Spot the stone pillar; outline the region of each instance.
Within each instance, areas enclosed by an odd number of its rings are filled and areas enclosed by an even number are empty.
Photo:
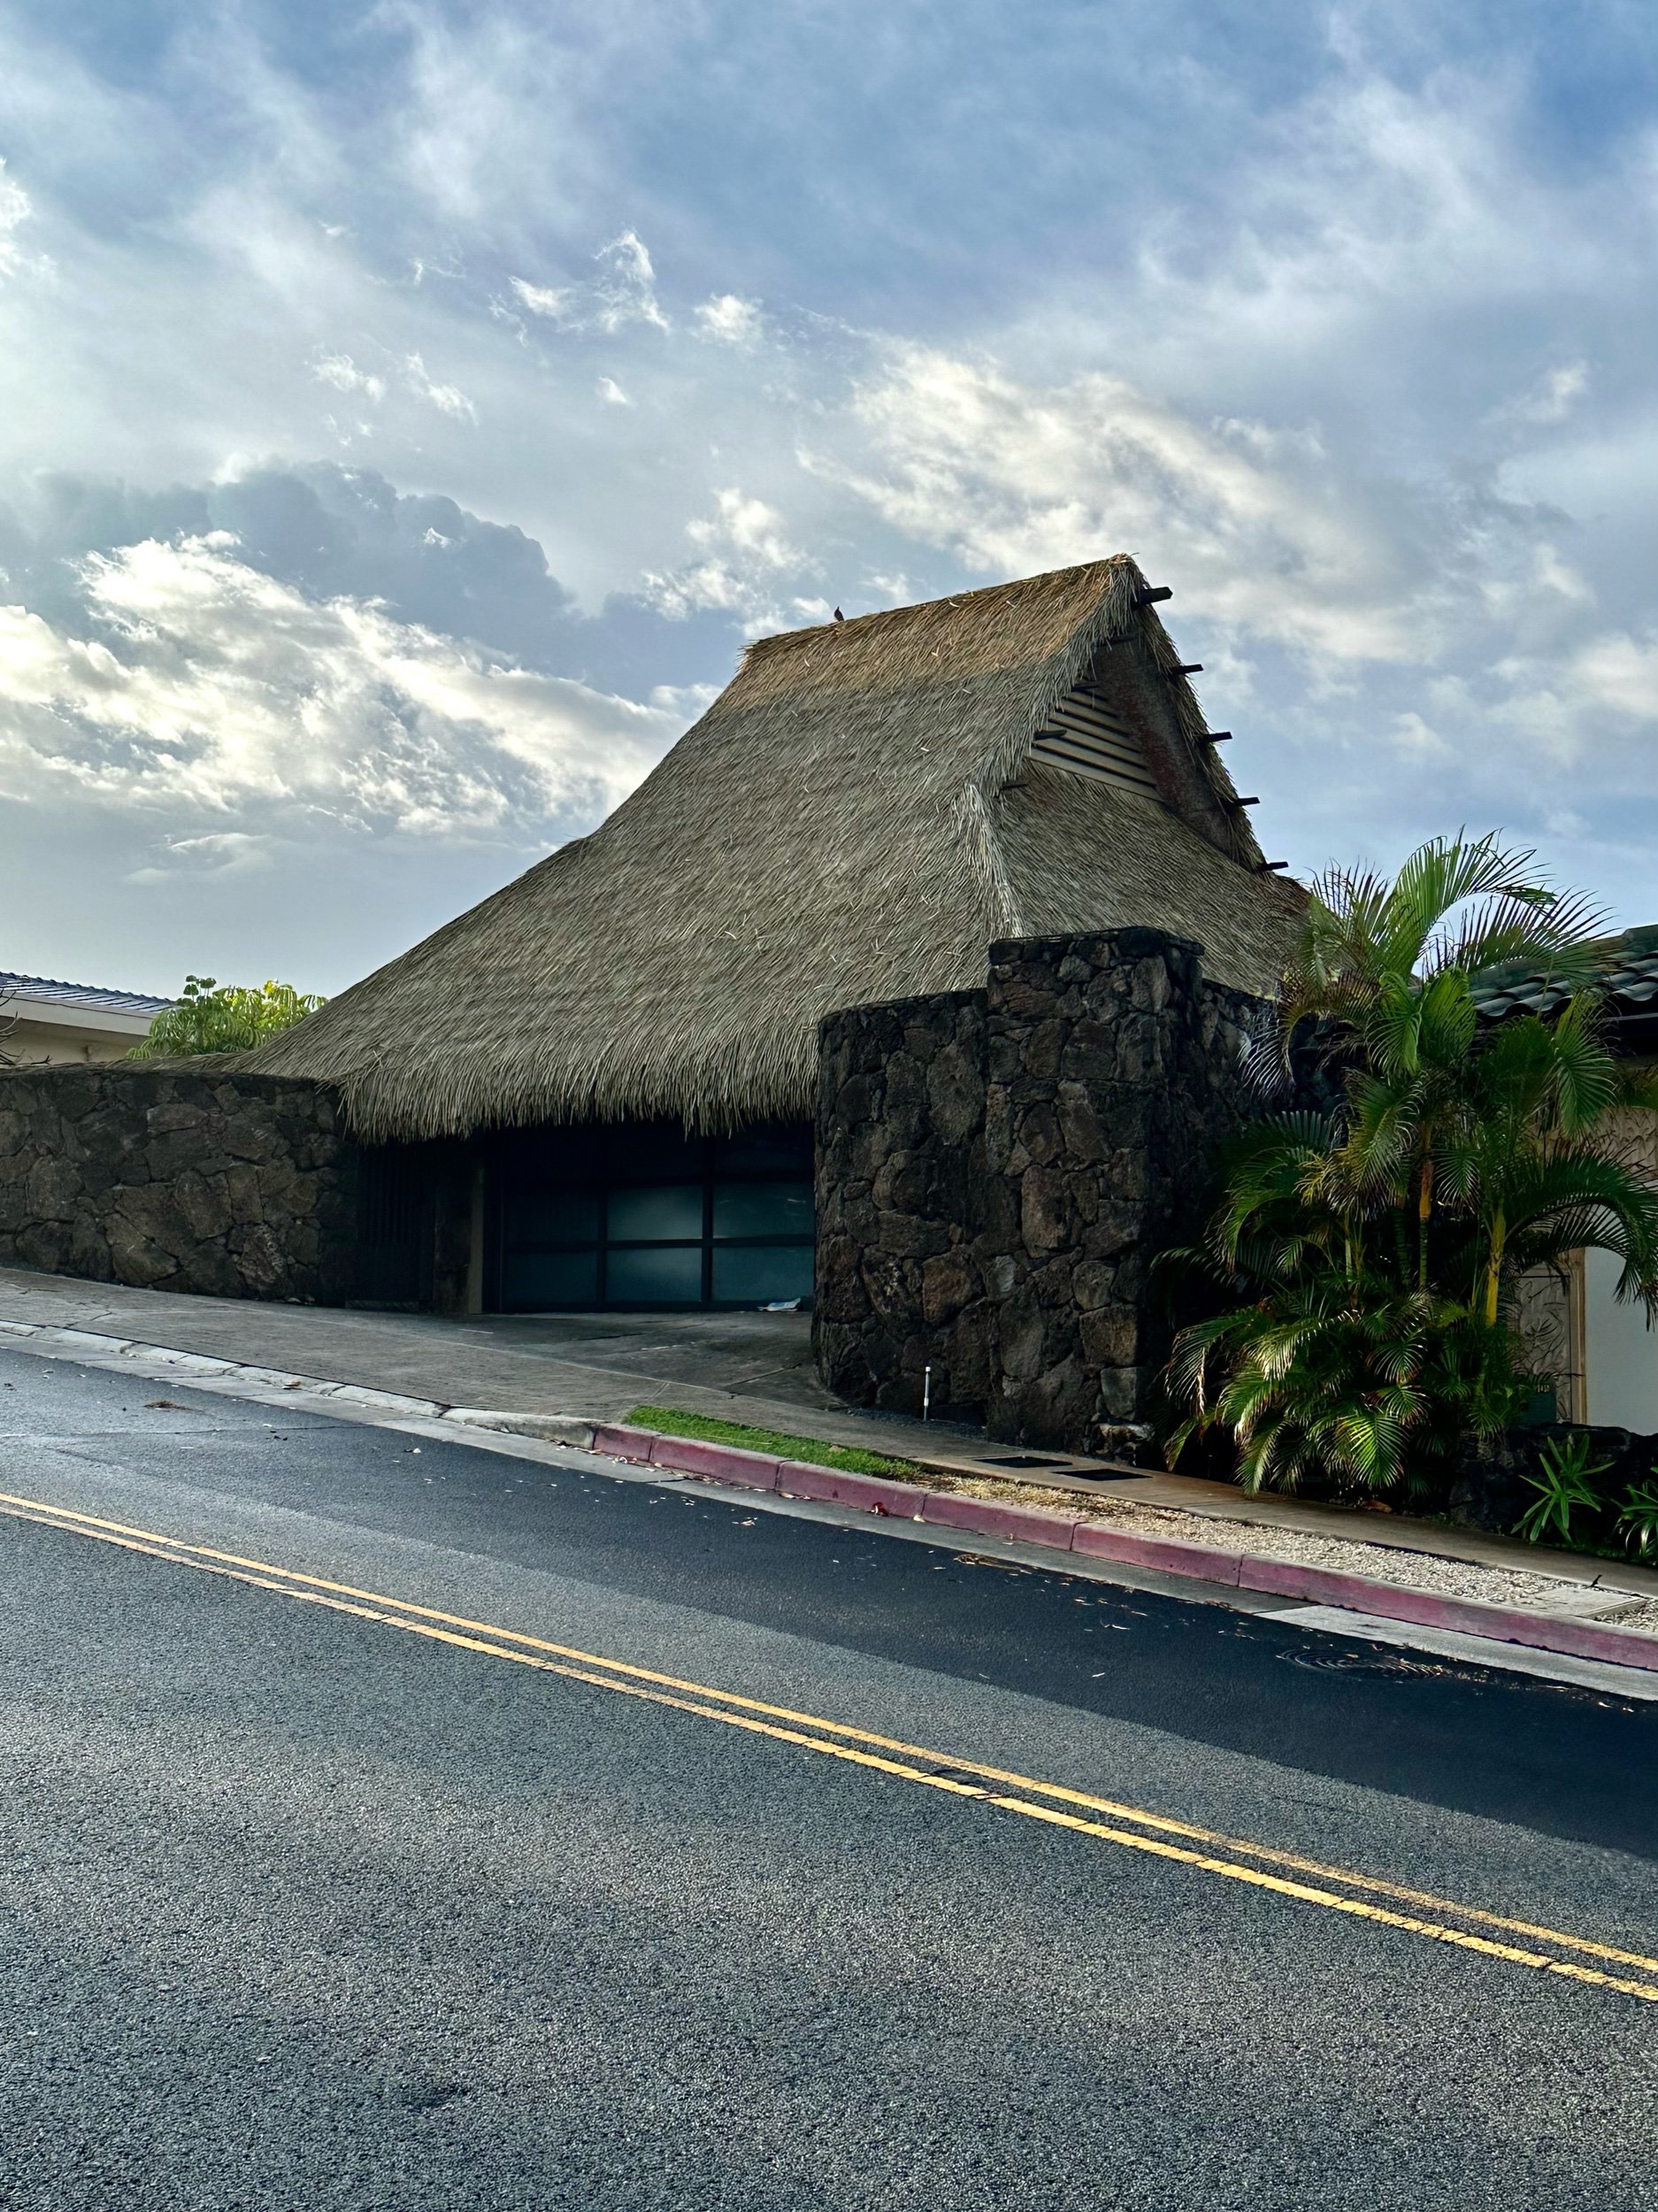
[[[1148,1442],[1169,1339],[1150,1274],[1155,1255],[1195,1235],[1209,1203],[1208,1152],[1240,1110],[1239,1073],[1255,1001],[1203,981],[1198,946],[1148,929],[1131,928],[1083,937],[1004,943],[992,948],[986,1003],[987,1087],[981,1264],[995,1315],[987,1426],[996,1439],[1069,1451],[1123,1454]]]
[[[1247,1107],[1240,1071],[1262,1003],[1203,979],[1198,946],[1147,928],[993,946],[987,990],[849,1009],[822,1023],[817,1141],[817,1261],[814,1345],[824,1381],[848,1402],[918,1412],[925,1371],[931,1366],[935,1411],[984,1420],[996,1439],[1070,1453],[1130,1455],[1148,1447],[1169,1335],[1151,1266],[1159,1252],[1194,1239],[1212,1200],[1210,1150]]]
[[[817,1236],[813,1349],[826,1385],[850,1402],[918,1414],[929,1366],[934,1413],[980,1419],[988,1393],[988,1317],[977,1246],[984,1189],[984,994],[969,992],[848,1010],[827,1018],[821,1026],[816,1160]]]

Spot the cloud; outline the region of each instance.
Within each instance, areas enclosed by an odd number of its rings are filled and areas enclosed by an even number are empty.
[[[319,381],[324,382],[342,392],[359,393],[377,405],[385,397],[386,383],[382,377],[359,370],[349,354],[322,353],[311,362],[311,373]]]
[[[1448,760],[1453,757],[1453,749],[1416,710],[1409,710],[1394,716],[1391,733],[1392,744],[1404,758],[1423,762]]]
[[[477,411],[471,399],[455,386],[436,381],[428,375],[421,355],[417,352],[405,357],[403,365],[404,374],[411,389],[446,415],[476,423]]]
[[[709,298],[695,309],[695,319],[700,334],[729,344],[743,346],[753,344],[761,334],[764,320],[757,303],[733,294],[725,294]]]
[[[276,865],[278,841],[270,836],[239,831],[169,838],[165,841],[165,861],[129,871],[125,879],[134,884],[158,884],[182,874],[196,879],[267,872]]]
[[[1403,0],[1362,15],[1283,11],[1220,42],[1195,15],[1131,0],[1123,38],[1101,41],[1086,9],[1049,11],[1037,36],[994,0],[926,12],[651,9],[455,10],[397,0],[296,62],[278,0],[200,12],[189,43],[140,42],[115,72],[82,18],[0,29],[13,170],[0,180],[0,253],[50,245],[58,281],[9,285],[8,407],[0,417],[0,590],[43,626],[69,697],[71,647],[113,654],[127,692],[158,682],[165,637],[187,634],[197,710],[226,674],[179,614],[148,645],[91,595],[89,556],[121,567],[147,541],[224,565],[203,610],[229,606],[234,570],[276,588],[272,638],[297,634],[302,609],[355,608],[486,672],[492,700],[510,672],[638,702],[660,680],[718,680],[743,634],[1126,548],[1178,592],[1170,618],[1216,720],[1232,721],[1277,852],[1315,864],[1364,832],[1394,849],[1448,819],[1589,822],[1588,863],[1648,900],[1658,768],[1644,696],[1658,431],[1643,324],[1654,112],[1634,10],[1602,10],[1593,39],[1559,10],[1516,29]],[[533,840],[544,797],[502,747],[467,733],[454,757],[507,796],[503,838]],[[338,817],[318,810],[262,882],[325,882]],[[142,799],[147,837],[264,833],[255,819],[199,821],[202,800]],[[375,904],[427,924],[455,890],[433,831],[400,904]],[[70,717],[65,790],[94,730],[118,768],[127,741]],[[387,677],[403,731],[451,725]],[[143,853],[180,884],[219,880],[165,849]],[[328,928],[350,946],[367,930],[354,892]],[[787,131],[733,132],[732,117],[775,117],[786,86]],[[80,909],[45,881],[51,927],[80,927]],[[349,436],[355,470],[321,459]]]
[[[1568,665],[1593,703],[1624,719],[1648,725],[1658,723],[1658,637],[1650,635],[1639,641],[1626,634],[1599,634],[1577,652]]]
[[[9,276],[32,263],[20,244],[18,234],[33,212],[33,204],[26,190],[9,174],[4,160],[0,157],[0,277]]]
[[[0,592],[71,633],[85,621],[80,571],[88,553],[108,556],[149,538],[168,541],[226,530],[236,539],[236,559],[312,600],[351,599],[380,603],[393,618],[472,645],[485,656],[549,674],[572,673],[594,687],[639,699],[658,684],[724,680],[735,648],[724,618],[670,619],[633,595],[616,595],[589,615],[549,569],[543,545],[518,526],[487,519],[441,494],[402,492],[374,468],[314,462],[304,466],[244,465],[208,484],[147,489],[105,478],[57,472],[35,478],[11,510],[0,503]]]
[[[570,295],[567,289],[534,285],[521,278],[513,277],[510,287],[522,306],[533,315],[555,319],[563,319],[566,313]]]
[[[673,618],[703,610],[718,610],[737,616],[749,633],[784,623],[780,580],[811,572],[807,558],[784,534],[781,516],[764,501],[732,486],[717,493],[715,515],[687,523],[685,534],[701,551],[701,557],[671,573],[645,578],[645,595],[651,603]]]
[[[1201,421],[1117,376],[1093,372],[1047,387],[1019,380],[989,357],[968,357],[913,344],[894,347],[880,369],[854,388],[844,424],[807,457],[810,467],[853,491],[905,538],[945,549],[982,578],[1029,573],[1127,549],[1181,575],[1184,588],[1201,595],[1206,618],[1222,627],[1275,640],[1318,662],[1401,661],[1431,651],[1439,618],[1420,603],[1407,531],[1392,528],[1340,478],[1315,434],[1238,421]]]
[[[310,818],[378,832],[448,836],[542,828],[558,818],[594,819],[627,792],[678,732],[677,702],[644,704],[508,664],[353,598],[313,601],[246,565],[227,532],[172,541],[149,540],[80,564],[85,621],[73,630],[17,606],[0,610],[0,778],[12,798],[75,797],[105,805],[156,807],[182,816],[255,816],[257,826],[189,835],[241,836]]]
[[[422,354],[412,351],[395,365],[403,388],[450,418],[475,424],[479,417],[472,399],[456,386],[435,380],[427,372]],[[361,368],[349,353],[323,350],[311,359],[311,373],[317,380],[343,393],[360,395],[376,407],[385,400],[388,389],[388,376]]]
[[[514,275],[510,288],[519,304],[532,315],[552,321],[576,334],[612,335],[640,324],[666,333],[672,326],[658,300],[655,270],[649,252],[638,234],[630,227],[600,248],[593,257],[600,273],[588,282],[558,286],[541,285]]]
[[[1564,421],[1587,394],[1590,380],[1587,363],[1578,360],[1550,370],[1525,392],[1497,411],[1498,419],[1530,425],[1550,426]]]
[[[656,299],[655,273],[650,255],[636,232],[629,228],[599,250],[595,257],[603,273],[595,288],[602,303],[597,326],[609,333],[635,320],[665,331],[671,326]]]
[[[1571,771],[1579,793],[1595,786],[1635,795],[1658,784],[1652,739],[1658,729],[1658,636],[1616,631],[1598,633],[1551,660],[1519,652],[1499,660],[1492,673],[1508,688],[1494,710],[1546,757]]]

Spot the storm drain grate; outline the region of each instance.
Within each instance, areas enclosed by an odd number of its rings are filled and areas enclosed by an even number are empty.
[[[986,1459],[979,1463],[997,1469],[1063,1471],[1075,1479],[1101,1482],[1135,1479],[1146,1471],[1129,1468],[1100,1468],[1078,1464],[1072,1461],[1029,1455],[1010,1455]]]

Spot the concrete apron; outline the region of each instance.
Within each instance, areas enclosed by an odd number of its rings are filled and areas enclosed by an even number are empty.
[[[1245,1611],[1270,1613],[1290,1626],[1410,1647],[1627,1698],[1658,1701],[1658,1637],[1584,1619],[1580,1594],[1563,1584],[1561,1610],[1499,1607],[1237,1550],[1136,1534],[1069,1514],[958,1494],[571,1417],[521,1415],[463,1407],[68,1327],[0,1320],[0,1347],[260,1403],[372,1425],[536,1463],[676,1488],[688,1481],[750,1507],[936,1545],[970,1534],[976,1555]]]

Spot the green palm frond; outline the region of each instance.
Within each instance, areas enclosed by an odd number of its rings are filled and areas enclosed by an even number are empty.
[[[1554,1061],[1554,1094],[1560,1127],[1568,1134],[1587,1130],[1625,1098],[1626,1083],[1618,1064],[1602,1039],[1600,1001],[1597,995],[1581,992],[1564,1007],[1552,1025],[1550,1033]]]

